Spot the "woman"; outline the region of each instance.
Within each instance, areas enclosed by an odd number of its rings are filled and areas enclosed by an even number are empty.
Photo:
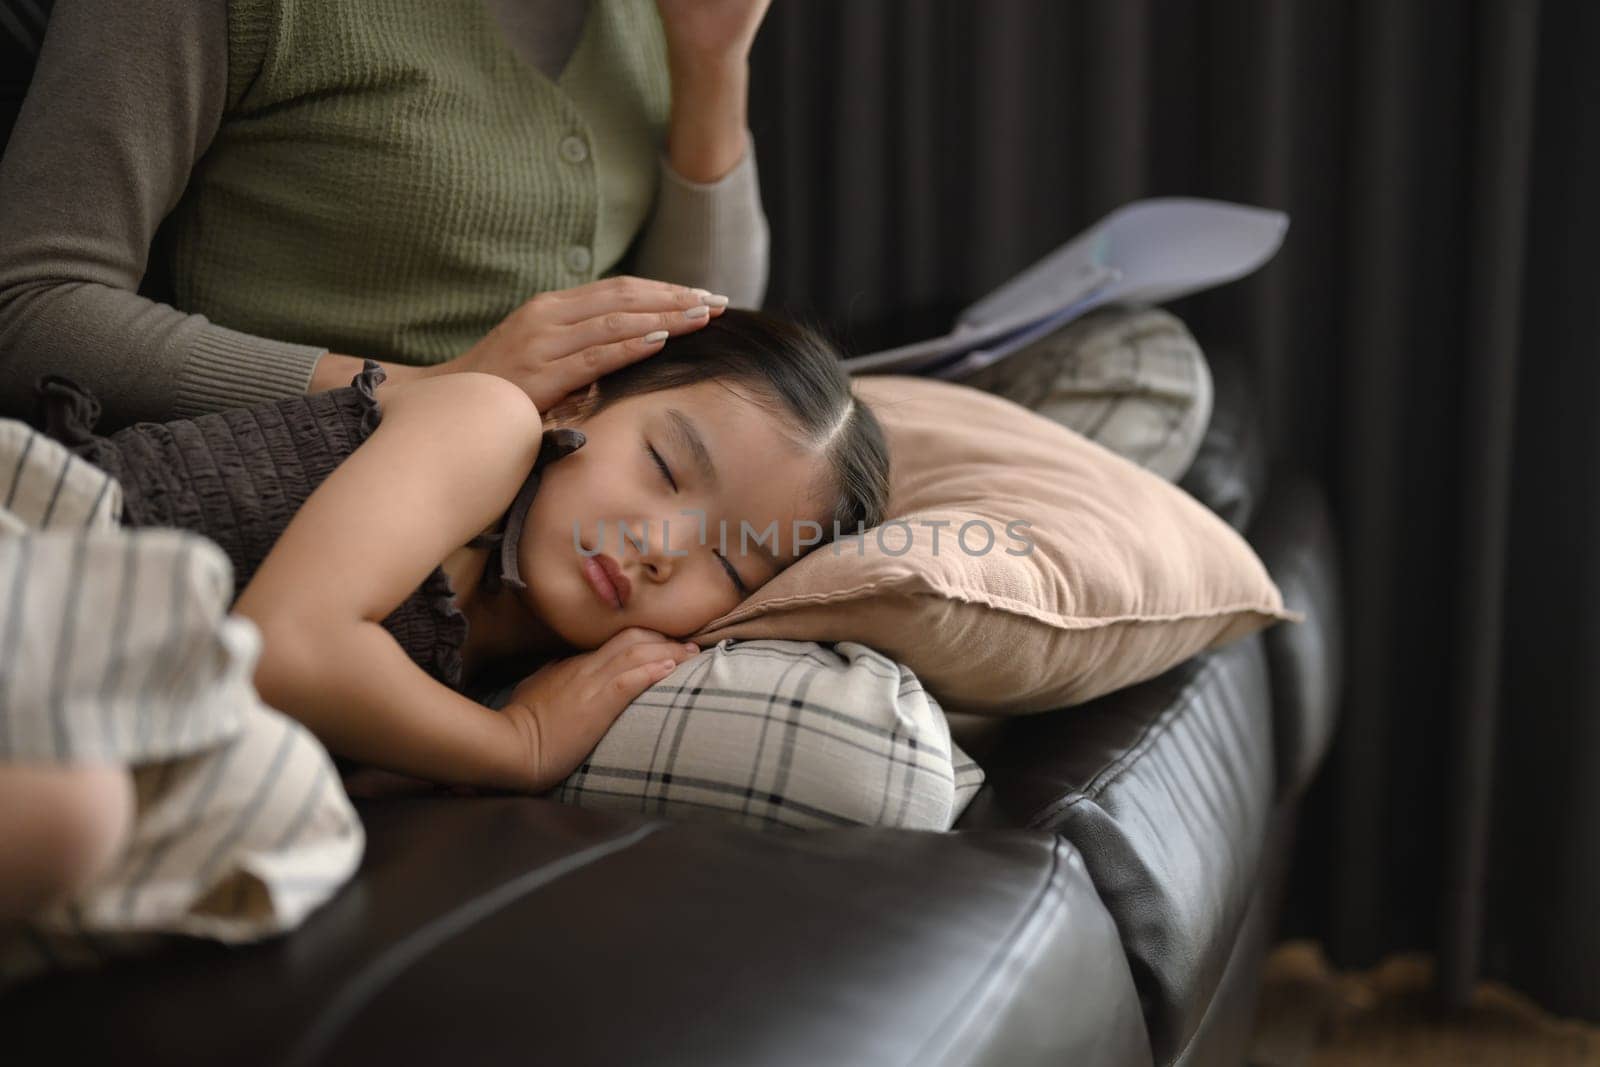
[[[168,0],[131,6],[114,0],[57,0],[32,85],[0,167],[0,413],[26,417],[32,383],[43,374],[64,373],[93,391],[105,407],[106,428],[230,408],[343,385],[372,357],[397,381],[430,369],[489,372],[526,386],[538,360],[507,321],[533,294],[577,287],[619,267],[754,306],[765,288],[767,234],[745,120],[748,51],[768,0],[385,0]],[[683,305],[602,307],[605,312],[683,312]]]

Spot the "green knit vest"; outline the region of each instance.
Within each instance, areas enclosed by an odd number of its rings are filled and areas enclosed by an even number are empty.
[[[579,44],[556,82],[549,80],[516,53],[481,0],[228,0],[228,94],[220,130],[196,169],[170,223],[174,304],[232,329],[355,355],[416,364],[436,363],[461,354],[534,293],[580,285],[614,268],[650,215],[670,103],[664,37],[652,0],[591,0]]]

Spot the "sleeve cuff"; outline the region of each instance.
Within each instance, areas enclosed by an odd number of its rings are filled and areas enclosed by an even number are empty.
[[[747,128],[745,132],[745,149],[738,162],[723,176],[713,181],[705,182],[694,181],[675,171],[666,152],[657,152],[664,182],[692,193],[713,193],[733,187],[742,187],[742,183],[750,181],[754,174],[754,155],[753,140]]]
[[[314,367],[328,349],[267,339],[208,323],[201,329],[192,344],[188,358],[179,375],[174,406],[174,417],[189,417],[225,409],[247,407],[305,393],[310,384]]]

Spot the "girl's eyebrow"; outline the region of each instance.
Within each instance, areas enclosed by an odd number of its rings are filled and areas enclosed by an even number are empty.
[[[711,454],[693,421],[684,412],[670,407],[666,412],[669,432],[678,445],[690,454],[697,468],[713,489],[720,488],[719,476]]]

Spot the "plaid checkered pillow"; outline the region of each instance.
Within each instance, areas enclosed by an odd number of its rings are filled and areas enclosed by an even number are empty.
[[[961,383],[1010,399],[1076,431],[1175,484],[1193,463],[1209,423],[1213,406],[1213,385],[1209,365],[1197,342],[1181,320],[1160,308],[1111,307],[1094,312],[1044,337],[1011,356],[962,379]]]
[[[588,759],[549,796],[585,807],[655,813],[674,818],[731,821],[757,827],[806,829],[858,825],[948,831],[981,786],[985,772],[953,742],[943,711],[910,669],[862,644],[844,641],[831,645],[808,641],[725,639],[684,663],[627,707]],[[502,706],[514,687],[510,684],[482,697],[492,707]]]

